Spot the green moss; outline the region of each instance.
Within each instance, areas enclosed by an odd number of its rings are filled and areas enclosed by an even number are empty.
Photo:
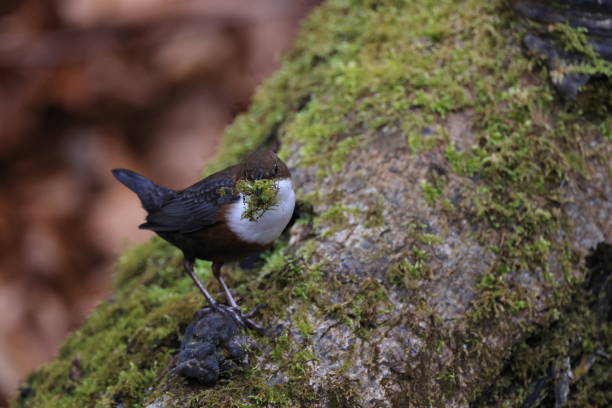
[[[529,299],[526,294],[522,291],[510,288],[505,278],[494,273],[483,275],[478,284],[479,296],[473,300],[472,304],[473,308],[469,316],[476,323],[489,319],[499,318],[517,313],[528,307],[529,303]],[[502,266],[502,268],[507,268],[507,266]]]
[[[601,244],[588,261],[591,271],[569,304],[564,307],[562,312],[555,310],[544,325],[531,331],[521,341],[516,344],[499,375],[481,394],[471,405],[476,408],[491,407],[521,407],[528,397],[540,400],[542,406],[551,406],[555,404],[554,388],[556,381],[550,370],[556,370],[563,359],[569,359],[573,373],[572,383],[567,403],[567,407],[609,406],[612,401],[612,393],[609,389],[609,384],[612,378],[609,368],[608,356],[612,351],[612,326],[605,316],[610,313],[610,305],[603,294],[610,289],[610,277],[612,273],[611,245]]]
[[[600,130],[603,135],[606,139],[608,141],[612,141],[612,117],[608,117],[607,119],[602,122]]]
[[[380,317],[388,313],[392,308],[392,304],[389,302],[385,287],[377,280],[373,279],[365,279],[359,288],[357,293],[347,305],[350,319],[350,326],[356,329],[360,329],[358,332],[359,337],[368,337],[369,331],[377,326]]]
[[[323,236],[327,236],[343,229],[348,223],[348,217],[350,213],[354,215],[359,214],[359,210],[348,207],[340,203],[337,203],[327,208],[327,210],[314,219],[314,226],[319,227],[323,226],[327,229]]]
[[[255,221],[260,218],[263,213],[277,204],[278,185],[276,180],[266,179],[261,180],[253,180],[255,181],[240,180],[236,185],[236,192],[242,194],[246,203],[246,207],[241,216],[241,218]]]
[[[584,56],[585,60],[581,64],[564,67],[566,72],[560,72],[552,73],[553,78],[557,75],[562,76],[570,72],[590,74],[591,75],[603,75],[608,77],[612,77],[612,63],[603,59],[592,47],[588,38],[586,29],[579,27],[573,27],[567,24],[561,23],[556,23],[549,26],[549,32],[557,33],[560,37],[560,41],[566,50],[572,52],[576,52]]]
[[[370,332],[378,323],[380,318],[391,311],[392,305],[388,299],[387,290],[379,280],[372,278],[367,278],[360,281],[358,285],[345,285],[337,289],[343,300],[340,302],[327,303],[323,305],[324,316],[332,316],[348,326],[355,332],[358,337],[365,338],[369,337]],[[348,362],[344,362],[349,368]],[[349,354],[346,358],[351,359]]]
[[[268,385],[262,373],[248,368],[243,375],[210,387],[199,387],[188,384],[177,383],[171,385],[174,391],[170,396],[173,406],[194,408],[204,406],[212,408],[238,407],[243,408],[269,407],[290,408],[298,406],[309,406],[319,399],[311,388],[302,384],[308,373],[306,363],[312,359],[312,354],[306,349],[304,349],[292,356],[285,356],[290,362],[294,357],[296,364],[285,368],[294,375],[288,377],[285,382],[274,386]]]
[[[330,378],[330,383],[328,395],[329,405],[332,408],[353,408],[362,407],[363,402],[361,401],[360,392],[360,386],[358,381],[349,379],[345,377],[339,376],[337,377]]]
[[[438,198],[442,196],[444,186],[439,182],[434,183],[436,184],[431,184],[425,180],[422,180],[421,183],[422,192],[426,202],[430,205],[433,206]]]
[[[128,290],[136,285],[140,285],[144,281],[150,281],[160,274],[160,270],[165,265],[179,259],[180,255],[178,250],[159,237],[154,237],[147,243],[135,246],[127,250],[118,258],[116,266],[116,271],[113,276],[112,287],[116,290]]]
[[[296,328],[304,337],[309,338],[314,332],[315,328],[310,321],[306,310],[302,309],[295,314],[294,314],[293,318],[293,322]]]
[[[432,267],[429,263],[430,256],[433,252],[435,246],[442,244],[445,239],[441,236],[425,232],[429,229],[429,224],[421,224],[413,222],[406,223],[406,234],[411,243],[411,249],[408,256],[390,267],[386,273],[386,277],[390,284],[394,286],[403,286],[407,289],[416,289],[425,280],[434,279],[434,271]]]
[[[427,233],[422,233],[414,236],[415,240],[419,243],[430,246],[436,244],[441,244],[444,242],[442,238],[436,235]]]
[[[251,278],[244,286],[245,292],[250,294],[245,303],[245,307],[253,307],[258,304],[266,304],[267,306],[262,312],[264,318],[273,318],[284,313],[287,305],[296,301],[306,304],[316,301],[324,291],[320,284],[322,279],[321,264],[312,262],[307,254],[308,248],[299,251],[300,256],[294,253],[288,254],[286,250],[286,243],[279,242],[274,249],[265,256],[266,262],[259,272],[256,279]]]
[[[365,221],[363,224],[365,228],[372,228],[381,227],[385,225],[385,220],[383,215],[383,211],[385,206],[385,199],[381,196],[377,196],[373,204],[369,205],[367,209],[363,214]]]
[[[551,236],[566,227],[557,208],[559,187],[569,171],[583,171],[585,157],[578,155],[580,140],[598,124],[586,124],[573,114],[551,122],[546,113],[555,108],[554,95],[543,79],[537,85],[524,80],[530,71],[530,63],[519,48],[520,36],[506,22],[509,17],[496,3],[468,2],[460,7],[450,3],[421,3],[417,9],[405,4],[378,4],[372,8],[362,5],[349,12],[347,3],[338,1],[327,5],[325,14],[318,13],[305,27],[307,33],[291,56],[290,75],[280,74],[287,81],[300,75],[308,78],[299,97],[308,96],[308,101],[300,111],[289,115],[279,131],[286,141],[285,148],[299,149],[301,167],[316,166],[320,178],[339,170],[345,160],[333,160],[339,143],[354,148],[364,144],[381,126],[399,126],[407,133],[407,140],[415,154],[433,149],[444,150],[451,171],[460,176],[479,179],[479,186],[475,193],[469,187],[463,192],[468,199],[457,209],[445,192],[446,179],[440,176],[422,183],[424,197],[431,206],[438,202],[446,212],[473,212],[472,223],[480,226],[479,241],[499,257],[492,275],[500,284],[498,293],[512,292],[503,277],[525,270],[546,270],[550,254],[566,259],[571,258],[570,250]],[[472,119],[475,144],[468,150],[459,150],[440,124],[452,112],[469,110],[475,112]],[[485,284],[482,288],[483,302],[475,302],[477,316],[488,316],[478,305],[492,305],[484,309],[491,311],[496,307],[490,303],[496,299],[515,310],[528,307],[528,300],[520,293],[492,296]],[[340,230],[347,222],[346,207],[338,202],[319,216],[314,226],[331,226],[327,233]],[[493,244],[486,231],[489,227],[502,232],[503,238]],[[405,259],[403,269],[415,269],[419,262]],[[312,51],[312,43],[326,44]],[[508,39],[515,42],[515,48],[508,47]],[[320,38],[333,39],[329,45]]]
[[[83,327],[69,338],[56,361],[31,377],[28,381],[32,388],[29,396],[16,402],[16,406],[68,407],[79,406],[113,406],[120,402],[127,407],[142,406],[163,394],[165,386],[157,387],[153,393],[146,390],[154,384],[167,383],[174,391],[171,396],[174,406],[196,407],[204,403],[211,407],[244,406],[261,407],[266,406],[289,407],[315,400],[315,393],[305,384],[309,373],[305,363],[315,358],[308,348],[296,347],[294,339],[285,333],[276,339],[260,339],[260,347],[272,348],[271,355],[275,356],[288,378],[287,382],[274,386],[267,384],[264,375],[251,369],[233,375],[232,383],[224,382],[209,388],[194,387],[166,374],[167,367],[179,344],[184,329],[204,300],[194,289],[190,280],[182,277],[180,264],[167,256],[159,258],[153,256],[145,261],[132,263],[141,273],[130,275],[126,288],[120,288],[112,301],[98,307]],[[263,320],[282,314],[282,309],[294,299],[305,299],[293,318],[298,329],[308,336],[313,331],[304,309],[310,302],[311,291],[307,290],[299,294],[294,293],[295,285],[314,278],[316,267],[306,268],[293,257],[285,254],[286,244],[281,244],[266,256],[267,262],[258,279],[250,280],[248,287],[258,294],[244,305],[248,307],[264,300],[274,300],[264,312]],[[70,379],[71,367],[77,357],[82,368],[82,377]],[[209,263],[197,262],[196,273],[210,276]],[[155,277],[149,275],[148,267],[158,271]],[[278,294],[279,298],[269,298],[270,293]],[[173,279],[166,275],[174,271]],[[122,262],[122,269],[129,264]]]
[[[413,247],[411,257],[403,259],[389,269],[387,273],[387,278],[392,285],[397,286],[404,286],[408,289],[416,289],[422,279],[432,278],[432,274],[433,272],[427,262],[429,256],[428,252],[417,247]]]
[[[32,390],[29,396],[16,402],[16,406],[68,407],[81,406],[111,406],[119,401],[128,406],[138,406],[146,396],[146,389],[163,371],[167,360],[178,345],[181,332],[197,308],[199,299],[162,290],[141,291],[119,295],[116,300],[98,307],[81,329],[70,336],[55,362],[46,366],[25,382]],[[74,376],[70,367],[78,361],[80,374]],[[151,299],[153,293],[159,294],[157,298]]]

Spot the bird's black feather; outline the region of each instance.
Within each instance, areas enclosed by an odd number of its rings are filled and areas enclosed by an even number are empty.
[[[115,178],[135,193],[136,193],[140,200],[143,208],[149,212],[159,210],[165,202],[176,193],[174,190],[161,186],[130,170],[124,169],[115,169],[111,171]]]
[[[185,189],[177,192],[171,197],[157,210],[149,212],[146,223],[142,224],[140,228],[160,232],[177,231],[183,233],[193,232],[212,225],[218,222],[219,212],[223,205],[237,201],[240,197],[233,191],[236,181],[234,174],[229,168],[222,172],[216,173]]]

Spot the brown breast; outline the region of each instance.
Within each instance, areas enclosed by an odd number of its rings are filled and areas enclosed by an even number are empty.
[[[225,214],[230,206],[225,206],[219,213],[218,220],[216,224],[194,232],[182,234],[182,243],[181,248],[186,252],[197,258],[215,262],[225,262],[236,261],[261,251],[270,246],[252,243],[248,243],[239,239],[228,227],[225,221]]]

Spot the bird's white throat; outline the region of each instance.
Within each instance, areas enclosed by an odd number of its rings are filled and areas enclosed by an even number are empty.
[[[239,199],[236,203],[232,204],[227,214],[227,222],[230,229],[243,241],[265,245],[276,239],[282,232],[290,220],[295,206],[295,195],[292,186],[291,179],[283,179],[277,181],[278,190],[277,195],[276,205],[264,212],[256,220],[252,221],[246,218],[243,218],[243,214],[246,209],[245,197],[241,194]]]

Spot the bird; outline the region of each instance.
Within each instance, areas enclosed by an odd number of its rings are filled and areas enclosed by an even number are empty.
[[[239,260],[268,248],[281,234],[292,217],[295,205],[295,196],[289,168],[273,151],[261,150],[252,153],[242,162],[228,167],[209,176],[182,190],[174,190],[157,184],[134,171],[123,169],[113,169],[112,174],[121,183],[136,194],[147,213],[146,220],[139,228],[153,231],[162,238],[182,251],[184,257],[183,268],[206,299],[211,308],[219,312],[228,313],[242,326],[264,333],[266,329],[250,318],[264,305],[259,305],[250,313],[242,313],[221,274],[223,263]],[[194,263],[196,259],[212,261],[212,271],[227,299],[229,306],[217,302],[203,285],[194,272]],[[249,190],[239,187],[245,184],[249,186],[257,185],[258,180],[271,182],[272,201],[258,208],[253,206],[251,200],[255,200],[257,194],[249,194]]]

